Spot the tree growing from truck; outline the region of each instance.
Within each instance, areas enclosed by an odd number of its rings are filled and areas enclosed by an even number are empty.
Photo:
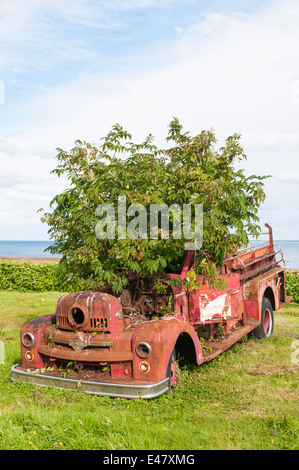
[[[187,280],[191,288],[195,281],[195,273],[204,274],[211,284],[219,282],[217,268],[222,266],[224,256],[233,252],[242,245],[248,243],[248,236],[257,237],[260,231],[258,210],[265,198],[264,181],[267,176],[245,175],[245,169],[235,168],[247,158],[240,143],[241,137],[238,133],[228,137],[222,147],[216,149],[216,138],[213,131],[203,131],[194,136],[184,130],[178,119],[174,117],[168,127],[167,146],[163,149],[156,147],[151,133],[140,143],[133,142],[131,134],[118,124],[114,125],[109,133],[101,139],[98,146],[78,140],[70,151],[57,149],[58,166],[51,172],[59,177],[64,176],[70,183],[63,193],[55,196],[50,204],[51,212],[43,214],[42,221],[48,224],[50,237],[54,242],[47,250],[62,257],[60,264],[61,274],[68,283],[72,281],[78,288],[95,288],[109,284],[116,294],[128,285],[128,275],[143,276],[154,276],[160,273],[179,272],[186,253],[185,246],[187,239],[171,237],[174,221],[170,216],[170,237],[164,240],[159,232],[158,238],[151,240],[149,224],[146,229],[148,237],[140,239],[124,238],[109,238],[99,239],[94,231],[99,219],[96,213],[99,204],[108,204],[116,207],[120,198],[125,198],[128,204],[140,204],[149,213],[151,204],[170,206],[174,204],[180,206],[201,204],[203,208],[203,244],[194,254],[194,269]]]

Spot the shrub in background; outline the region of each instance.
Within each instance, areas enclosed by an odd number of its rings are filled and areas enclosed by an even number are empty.
[[[57,289],[57,267],[54,263],[46,264],[37,264],[26,261],[25,262],[11,261],[0,261],[0,286],[1,290],[35,291],[52,291]]]
[[[286,271],[285,281],[286,285],[286,291],[287,295],[293,296],[293,302],[295,302],[299,304],[299,273],[297,272]]]
[[[22,262],[16,261],[8,261],[4,260],[0,262],[0,290],[13,290],[21,292],[25,292],[36,291],[40,292],[51,291],[73,291],[80,290],[85,288],[84,281],[75,285],[70,283],[66,277],[64,272],[60,265],[53,263],[44,264],[34,263],[27,261]]]

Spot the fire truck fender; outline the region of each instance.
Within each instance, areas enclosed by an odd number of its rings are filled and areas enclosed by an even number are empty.
[[[20,332],[21,345],[22,363],[26,368],[42,368],[44,364],[43,360],[38,351],[38,349],[41,343],[41,334],[44,327],[53,325],[55,322],[55,314],[48,314],[36,318],[24,324],[21,329]]]
[[[190,324],[175,318],[174,316],[164,317],[164,318],[143,323],[135,327],[135,332],[132,338],[132,347],[134,358],[133,364],[135,378],[140,376],[138,371],[141,362],[148,364],[151,371],[148,376],[152,376],[152,379],[161,380],[165,378],[170,359],[174,350],[186,359],[199,365],[203,362],[203,354],[199,339],[195,331]],[[149,356],[147,356],[146,347],[148,350]]]

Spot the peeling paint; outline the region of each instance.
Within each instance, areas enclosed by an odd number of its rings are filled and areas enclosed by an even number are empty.
[[[231,316],[231,303],[228,294],[223,294],[219,296],[212,300],[205,294],[200,296],[199,300],[200,314],[201,320],[204,321],[211,320],[215,316],[221,317],[225,319],[229,316]]]

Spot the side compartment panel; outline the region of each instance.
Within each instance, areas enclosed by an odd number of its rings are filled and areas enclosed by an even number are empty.
[[[269,298],[273,306],[273,310],[280,309],[281,275],[283,268],[277,268],[243,283],[243,289],[244,309],[247,315],[259,321],[260,321],[261,309],[262,301],[264,296]]]

